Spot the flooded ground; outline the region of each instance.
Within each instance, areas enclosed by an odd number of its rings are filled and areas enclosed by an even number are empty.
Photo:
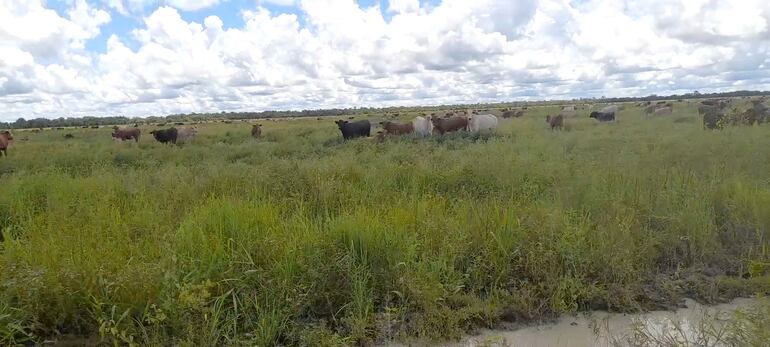
[[[442,344],[436,344],[436,346],[466,347],[491,346],[552,347],[556,346],[573,347],[581,347],[627,345],[628,338],[640,329],[654,335],[667,334],[681,340],[685,339],[692,343],[698,339],[696,332],[701,324],[719,325],[724,323],[727,317],[736,310],[750,308],[759,303],[757,299],[738,298],[729,303],[713,306],[704,306],[688,299],[685,303],[686,307],[675,311],[655,311],[643,314],[626,314],[610,313],[599,311],[574,315],[566,315],[561,317],[554,323],[533,326],[510,331],[496,330],[482,330],[479,335],[468,337],[459,342]],[[391,347],[414,346],[422,346],[426,343],[413,342],[408,344],[392,344]]]

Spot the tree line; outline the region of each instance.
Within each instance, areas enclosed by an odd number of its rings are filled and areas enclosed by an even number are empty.
[[[296,111],[229,112],[176,114],[165,116],[134,117],[116,116],[96,117],[92,116],[80,117],[61,117],[53,119],[43,118],[26,119],[20,118],[13,122],[0,122],[0,128],[22,129],[27,128],[85,127],[112,125],[157,124],[162,123],[195,122],[215,120],[254,119],[300,117],[331,117],[349,115],[394,113],[421,110],[479,108],[487,108],[532,105],[544,105],[567,102],[563,101],[513,102],[492,104],[452,105],[425,107],[352,108],[321,109]],[[705,98],[749,97],[770,95],[770,91],[741,91],[717,93],[700,93],[696,91],[691,93],[664,96],[652,95],[641,97],[631,97],[575,99],[570,101],[596,102],[600,103],[631,102]]]

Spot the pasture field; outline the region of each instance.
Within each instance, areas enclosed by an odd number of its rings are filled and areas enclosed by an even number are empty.
[[[566,131],[550,131],[544,119],[557,108],[532,108],[522,118],[501,120],[496,136],[480,137],[460,134],[426,139],[393,138],[381,143],[367,139],[342,142],[333,118],[263,122],[262,140],[249,137],[250,125],[242,122],[201,124],[195,143],[167,147],[153,140],[146,125],[140,142],[113,143],[109,129],[70,129],[37,133],[17,131],[8,157],[0,158],[0,225],[3,235],[0,257],[0,345],[80,339],[86,344],[170,346],[259,345],[319,346],[364,345],[415,338],[439,341],[458,338],[476,327],[492,327],[503,321],[525,323],[562,313],[596,309],[619,311],[672,307],[686,296],[709,304],[770,290],[770,125],[704,131],[694,104],[677,103],[673,116],[648,119],[638,107],[626,106],[616,123],[596,123],[581,109],[578,118],[566,119]],[[400,120],[411,120],[415,114],[402,114]]]

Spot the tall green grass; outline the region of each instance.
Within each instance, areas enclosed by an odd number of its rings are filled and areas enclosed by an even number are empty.
[[[370,140],[342,141],[331,119],[263,122],[263,140],[250,139],[247,123],[201,125],[198,139],[188,145],[164,146],[146,136],[138,143],[112,143],[108,129],[74,129],[75,139],[63,140],[62,132],[18,133],[9,157],[0,159],[0,224],[4,237],[0,251],[0,345],[77,336],[120,345],[355,345],[410,338],[452,339],[476,327],[491,326],[502,320],[528,321],[560,313],[599,308],[623,311],[667,306],[684,296],[715,302],[770,289],[770,178],[770,129],[765,126],[732,128],[719,132],[703,131],[692,105],[679,104],[673,118],[647,119],[634,107],[621,112],[618,123],[598,124],[583,115],[567,120],[567,131],[549,131],[543,117],[551,108],[537,108],[521,119],[504,120],[493,137],[454,135],[428,139],[396,138],[380,143]]]

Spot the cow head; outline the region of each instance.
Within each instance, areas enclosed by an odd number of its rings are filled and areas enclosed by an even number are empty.
[[[547,115],[546,118],[546,123],[549,123],[550,124],[552,118],[551,115]]]
[[[8,141],[13,140],[13,137],[9,130],[8,132],[7,130],[1,133]]]
[[[593,111],[592,113],[591,111],[589,118],[592,118],[597,119],[599,115],[599,112],[595,111]]]
[[[338,120],[334,123],[338,125],[339,129],[343,129],[344,125],[348,123],[348,121],[344,120]]]

